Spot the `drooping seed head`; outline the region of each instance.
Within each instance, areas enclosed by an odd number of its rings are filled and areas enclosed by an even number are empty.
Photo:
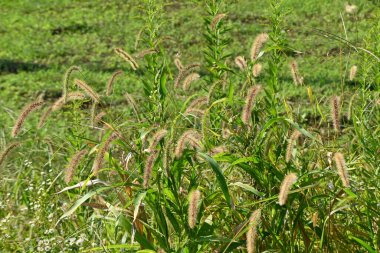
[[[222,14],[217,14],[213,19],[210,24],[211,31],[212,30],[214,30],[217,25],[222,19],[226,17],[226,14],[220,13]]]
[[[75,79],[74,81],[77,86],[81,88],[84,92],[96,102],[99,103],[100,101],[99,95],[87,84],[85,82],[78,79]]]
[[[290,63],[290,67],[293,80],[295,85],[302,85],[303,83],[303,77],[300,76],[302,75],[300,75],[297,62],[294,60],[293,59]]]
[[[269,37],[270,36],[266,33],[260,33],[255,39],[254,43],[252,44],[251,51],[251,60],[254,61],[256,60],[264,43],[268,41]]]
[[[119,138],[119,136],[117,132],[113,132],[107,139],[99,150],[95,159],[92,169],[94,176],[97,176],[103,164],[105,154],[109,148],[111,143],[115,140]]]
[[[210,155],[214,156],[215,155],[228,152],[228,148],[224,145],[219,146],[215,147],[210,150]]]
[[[198,215],[200,202],[201,198],[201,194],[199,190],[198,189],[190,192],[189,197],[188,217],[188,223],[190,228],[193,229],[195,226],[197,221],[197,217]]]
[[[235,59],[235,63],[239,68],[241,70],[245,70],[247,67],[247,63],[245,59],[243,59],[245,58],[241,56],[237,56]]]
[[[63,83],[63,99],[65,103],[66,101],[66,100],[68,92],[69,86],[69,82],[71,74],[75,71],[81,71],[81,68],[77,66],[71,66],[66,72],[64,76]]]
[[[76,153],[70,160],[70,162],[66,168],[65,171],[64,176],[65,174],[64,180],[66,184],[70,183],[73,177],[75,170],[77,167],[82,158],[88,153],[88,151],[84,149]]]
[[[19,142],[13,142],[6,146],[4,150],[0,153],[0,169],[2,165],[6,158],[11,152],[13,150],[17,147],[20,146],[21,143]]]
[[[262,68],[262,64],[258,63],[254,65],[252,71],[252,73],[254,77],[258,77],[260,75]]]
[[[349,187],[350,185],[348,172],[346,166],[345,160],[343,154],[339,152],[336,152],[334,156],[335,161],[338,173],[341,179],[342,183],[344,187]]]
[[[184,67],[180,59],[180,55],[181,54],[177,53],[174,59],[174,62],[178,70],[181,71],[185,68]]]
[[[98,125],[98,124],[106,114],[106,113],[102,111],[103,112],[98,113],[95,117],[93,123],[94,126]]]
[[[201,76],[197,73],[192,73],[190,74],[185,78],[183,82],[182,89],[186,91],[189,87],[191,83],[199,79],[200,77]]]
[[[162,130],[157,131],[154,135],[152,139],[151,143],[148,149],[149,151],[153,151],[156,147],[159,142],[167,135],[168,131],[164,129],[160,129]]]
[[[184,77],[188,75],[193,69],[198,67],[201,65],[197,63],[193,63],[195,64],[191,64],[185,67],[181,70],[180,71],[174,82],[174,87],[177,88],[178,88],[180,83]]]
[[[66,102],[77,100],[81,100],[86,99],[86,95],[84,93],[80,92],[71,92],[67,94]],[[57,99],[53,104],[51,108],[53,110],[51,111],[55,111],[61,109],[65,104],[64,100],[65,101],[64,97],[60,97],[62,98]]]
[[[148,188],[149,184],[149,182],[151,175],[154,164],[158,156],[158,151],[152,151],[148,157],[145,165],[144,172],[144,179],[143,186],[146,190]]]
[[[291,135],[289,139],[286,151],[286,162],[289,162],[291,159],[293,150],[293,146],[294,144],[301,134],[298,130],[294,130]]]
[[[35,110],[36,110],[42,106],[44,102],[40,100],[33,102],[24,107],[21,113],[16,121],[14,126],[12,130],[12,137],[16,137],[20,131],[26,119],[30,114],[32,112]]]
[[[42,128],[42,127],[46,121],[48,117],[52,111],[52,106],[49,106],[45,111],[41,117],[40,119],[37,128],[38,126],[38,129]]]
[[[251,214],[248,225],[249,228],[246,235],[247,237],[246,243],[247,245],[247,252],[250,253],[254,253],[255,251],[255,243],[257,236],[257,229],[260,223],[261,214],[261,210],[259,209],[257,210],[256,210]]]
[[[317,225],[318,219],[318,212],[317,211],[313,214],[312,218],[312,222],[314,229]]]
[[[106,91],[106,95],[109,96],[111,93],[112,87],[115,80],[117,76],[119,76],[123,74],[123,71],[119,70],[115,72],[114,72],[110,78],[107,83]]]
[[[185,149],[187,144],[188,144],[194,148],[199,149],[201,148],[200,144],[201,136],[197,131],[193,130],[187,130],[182,134],[177,143],[175,150],[175,155],[178,159],[179,158],[182,156],[183,152]]]
[[[139,67],[137,63],[134,58],[122,49],[120,48],[115,48],[114,50],[116,53],[117,54],[121,57],[126,61],[129,63],[133,70],[135,70]]]
[[[134,57],[138,59],[141,58],[145,57],[147,55],[156,54],[158,51],[157,50],[153,48],[148,48],[150,49],[146,49],[141,51],[134,55]]]
[[[201,97],[200,97],[192,101],[187,108],[187,110],[195,108],[199,108],[204,105],[207,105],[209,101],[208,102],[208,98],[207,96],[203,96]]]
[[[252,87],[248,90],[248,93],[246,99],[245,104],[243,108],[241,118],[243,123],[247,125],[248,125],[251,117],[251,113],[255,97],[256,97],[261,88],[260,84]]]
[[[357,71],[357,66],[355,65],[353,65],[350,70],[350,78],[349,76],[351,82],[352,81],[355,79]]]
[[[205,112],[205,110],[203,110],[195,108],[188,108],[184,113],[184,115],[188,115],[203,116]]]
[[[137,118],[138,116],[139,118],[139,112],[138,114],[137,108],[138,108],[136,103],[132,95],[128,93],[125,93],[124,96],[128,103],[132,108],[132,109],[134,112]]]
[[[286,175],[282,183],[280,188],[279,199],[279,203],[281,206],[285,204],[287,200],[289,192],[292,186],[297,180],[298,178],[296,174],[295,173],[291,173],[287,175]]]

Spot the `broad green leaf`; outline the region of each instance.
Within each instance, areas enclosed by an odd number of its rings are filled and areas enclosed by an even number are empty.
[[[360,245],[370,252],[372,253],[376,253],[376,251],[367,243],[361,239],[351,235],[350,235],[347,237],[351,240],[354,240],[355,241]]]
[[[258,162],[258,161],[257,157],[241,157],[243,158],[239,158],[232,163],[231,166],[237,165],[241,163],[252,162]]]
[[[260,192],[253,187],[249,185],[239,182],[238,182],[231,184],[231,185],[240,187],[246,190],[251,192],[256,195],[260,197],[264,197],[265,195],[264,193]]]
[[[232,208],[234,208],[234,205],[229,193],[228,188],[224,175],[219,166],[213,158],[204,153],[200,152],[197,153],[206,160],[208,161],[208,162],[211,166],[213,170],[216,175],[218,182],[225,197],[228,205]]]
[[[113,188],[111,187],[103,187],[105,188],[101,188],[95,191],[90,192],[86,194],[76,201],[72,207],[59,218],[56,224],[56,225],[63,219],[69,216],[74,213],[77,208],[88,199],[97,194],[105,190]]]
[[[134,223],[136,219],[139,211],[140,207],[142,201],[146,195],[146,191],[138,193],[136,197],[134,199],[133,203],[135,208],[134,209],[134,214],[133,221]]]

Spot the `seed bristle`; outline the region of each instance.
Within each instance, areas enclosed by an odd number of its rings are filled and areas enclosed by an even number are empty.
[[[199,190],[198,189],[190,192],[189,197],[188,219],[188,223],[190,228],[193,229],[195,226],[196,225],[199,208],[201,194]]]
[[[296,182],[298,178],[296,174],[295,173],[291,173],[287,175],[286,175],[282,183],[280,188],[279,199],[279,203],[281,206],[285,204],[287,200],[290,189],[295,182]]]

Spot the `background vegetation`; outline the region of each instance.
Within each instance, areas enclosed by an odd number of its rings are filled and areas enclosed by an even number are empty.
[[[11,143],[21,143],[1,164],[0,229],[0,249],[5,252],[68,252],[72,251],[141,252],[246,252],[250,241],[246,236],[256,232],[253,250],[263,252],[377,252],[380,246],[379,235],[379,101],[379,7],[376,1],[296,1],[160,1],[20,1],[0,2],[0,146],[3,153]],[[42,128],[37,128],[40,117],[47,108],[61,97],[65,72],[73,65],[80,66],[82,70],[73,72],[69,80],[69,91],[83,91],[73,82],[76,78],[85,81],[102,97],[98,105],[90,98],[68,103],[60,110],[51,114]],[[174,84],[181,72],[174,63],[177,57],[185,67],[195,63],[201,66],[190,70],[199,73],[200,78],[192,83],[188,92]],[[16,139],[10,134],[23,106],[38,99],[46,101],[43,107],[29,116]],[[88,151],[69,183],[64,182],[65,171],[74,154],[81,150]],[[290,173],[295,173],[298,177],[284,206],[279,204],[280,186]],[[249,114],[249,123],[241,118],[248,90],[259,85],[261,89]],[[270,39],[263,45],[258,61],[250,61],[250,51],[256,35],[268,32]],[[346,186],[334,161],[335,153],[343,153],[351,183]],[[183,133],[191,129],[198,146],[188,140],[190,146],[179,156],[174,154]],[[114,52],[114,48],[121,48],[135,57],[139,67],[135,72],[130,64]],[[331,99],[339,95],[338,107],[340,131],[334,131]],[[294,85],[289,63],[295,59],[304,85]],[[200,192],[195,221],[190,221],[191,197],[197,188]],[[146,152],[159,129],[167,129],[166,136],[156,144],[157,152]],[[185,112],[191,101],[203,96],[208,96],[208,102],[190,113]],[[110,97],[105,94],[106,84],[116,70],[123,70],[123,74],[115,78]],[[97,176],[92,169],[104,147],[105,160]],[[249,66],[241,71],[235,62],[236,56],[244,56]],[[260,77],[254,77],[250,70],[258,62],[263,65]],[[107,114],[98,125],[93,125],[94,115],[102,111]],[[147,163],[154,158],[152,171],[146,186]],[[217,14],[227,14],[212,28],[211,24]],[[358,69],[355,78],[350,80],[350,69],[355,64]],[[148,48],[156,52],[139,58],[138,54]],[[298,140],[290,138],[295,129],[300,133]],[[95,185],[82,187],[91,180],[99,179]],[[115,140],[107,147],[109,135]],[[81,182],[81,186],[65,189]],[[285,156],[290,148],[290,160]]]

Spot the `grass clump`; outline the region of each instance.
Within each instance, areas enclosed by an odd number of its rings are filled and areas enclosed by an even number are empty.
[[[250,41],[255,40],[251,48],[236,36],[232,23],[236,16],[223,1],[207,1],[199,4],[203,11],[203,21],[198,46],[202,50],[177,52],[169,30],[162,30],[169,21],[166,12],[175,5],[149,0],[142,2],[139,11],[141,27],[134,49],[116,48],[109,60],[117,62],[120,56],[124,61],[104,77],[104,84],[98,85],[86,74],[86,66],[81,66],[81,76],[70,85],[70,74],[66,74],[63,92],[45,102],[48,106],[38,122],[29,113],[43,104],[40,100],[25,108],[15,125],[16,131],[3,131],[8,144],[1,149],[0,164],[5,174],[1,200],[1,233],[8,235],[0,243],[1,247],[9,251],[53,252],[66,251],[191,252],[342,252],[349,248],[356,252],[379,251],[377,206],[379,201],[379,89],[376,77],[369,73],[377,59],[377,53],[336,36],[329,34],[331,41],[338,42],[341,62],[339,74],[325,93],[316,91],[309,80],[318,79],[318,73],[308,72],[297,43],[292,44],[283,32],[287,13],[282,1],[272,0],[266,28],[251,35]],[[344,79],[350,74],[351,58],[344,55],[353,48],[358,49],[354,56],[366,63],[355,61],[358,70],[354,78]],[[25,236],[30,243],[26,246],[18,244]],[[139,86],[127,85],[131,77]],[[9,152],[19,144],[18,153]],[[12,168],[19,168],[14,176]],[[21,132],[21,126],[29,131]],[[118,85],[113,86],[117,76]],[[233,47],[238,42],[241,48]],[[297,96],[288,96],[293,91]]]

